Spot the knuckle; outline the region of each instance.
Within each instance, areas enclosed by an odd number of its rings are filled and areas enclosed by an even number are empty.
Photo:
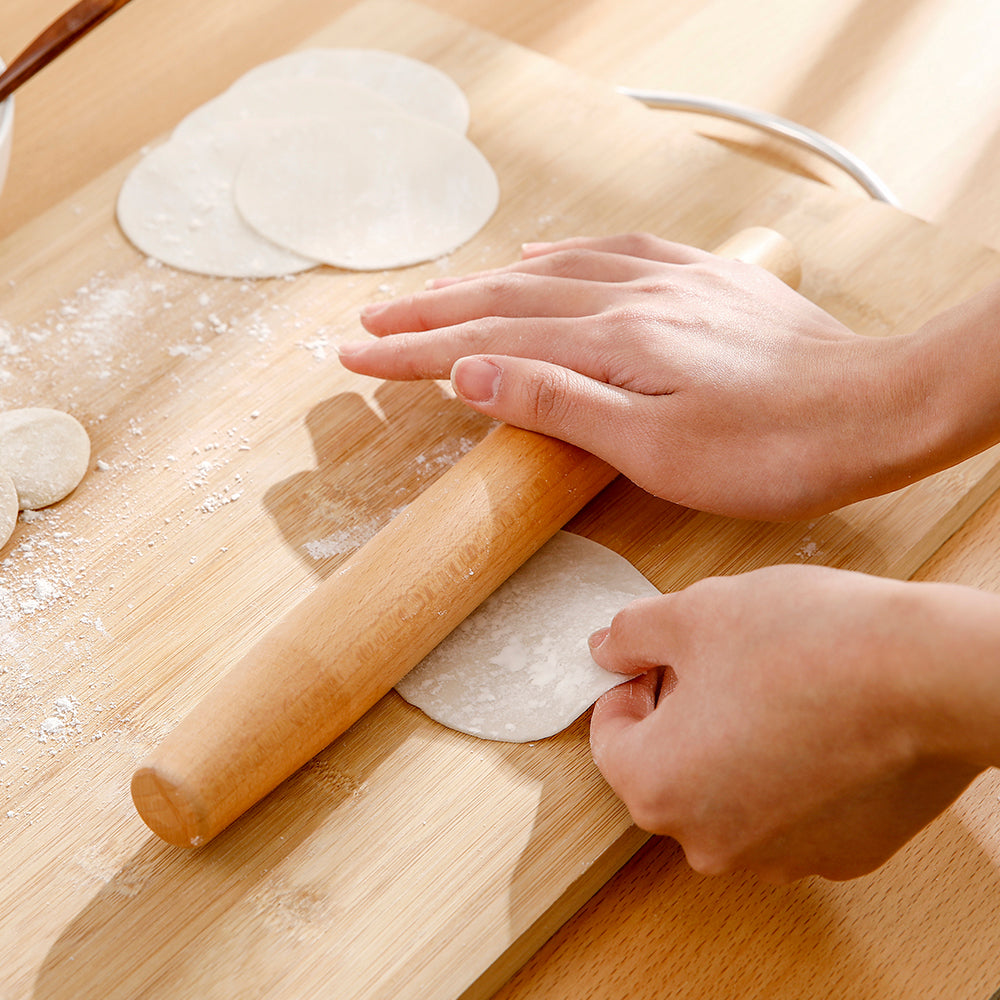
[[[773,885],[786,885],[805,876],[805,872],[798,872],[787,866],[775,864],[757,866],[754,870],[755,875],[763,882]]]
[[[645,774],[635,775],[623,799],[634,822],[642,829],[654,835],[671,835],[672,825],[668,797],[661,783]]]
[[[489,352],[501,344],[505,327],[504,320],[498,316],[488,316],[455,327],[451,335],[455,341],[455,345],[457,353],[466,355]]]
[[[623,238],[623,244],[626,252],[641,257],[652,255],[660,243],[659,238],[647,231],[636,231],[626,234]]]
[[[546,273],[555,277],[573,277],[583,272],[589,271],[591,263],[595,257],[595,251],[588,247],[571,247],[549,255],[545,261]]]
[[[666,825],[663,821],[662,810],[655,801],[641,794],[633,793],[626,803],[630,814],[634,822],[639,828],[655,835],[667,834]]]
[[[413,294],[399,301],[399,307],[406,310],[411,322],[406,324],[409,332],[426,331],[434,328],[437,322],[434,300],[428,294]]]
[[[517,271],[509,271],[500,273],[485,275],[478,280],[474,287],[479,304],[476,308],[484,314],[500,317],[511,317],[521,315],[532,301],[538,276]]]
[[[654,598],[639,598],[626,605],[617,612],[612,619],[610,626],[609,638],[614,642],[619,642],[632,632],[642,621],[651,609],[652,603],[658,600]]]
[[[718,849],[690,847],[691,846],[683,845],[688,865],[696,872],[706,876],[721,876],[733,874],[738,868],[735,858],[729,853]]]
[[[537,373],[531,383],[529,396],[530,416],[536,425],[548,428],[562,428],[568,423],[570,404],[568,380],[566,374],[558,369],[552,368]]]
[[[481,279],[482,285],[482,290],[492,303],[504,303],[517,297],[524,288],[527,282],[527,276],[516,272],[490,275]]]

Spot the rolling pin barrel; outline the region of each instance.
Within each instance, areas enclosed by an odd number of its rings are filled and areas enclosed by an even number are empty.
[[[561,527],[617,475],[604,461],[561,441],[503,425],[492,432],[266,633],[144,761],[132,778],[132,799],[146,826],[168,843],[191,848],[207,842],[350,727]],[[770,229],[746,229],[716,251],[721,255],[761,265],[796,287],[800,278],[798,258],[788,241]]]

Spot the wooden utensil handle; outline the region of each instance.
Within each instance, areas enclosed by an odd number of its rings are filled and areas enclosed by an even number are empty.
[[[81,0],[53,22],[20,53],[0,77],[0,102],[4,99],[73,44],[111,15],[127,4],[131,0]]]
[[[132,777],[132,797],[141,818],[161,838],[180,847],[203,845],[353,724],[562,526],[617,475],[611,465],[562,441],[503,425],[492,432],[272,628],[152,753]],[[717,252],[763,265],[794,285],[799,281],[798,259],[788,241],[769,229],[745,230]]]

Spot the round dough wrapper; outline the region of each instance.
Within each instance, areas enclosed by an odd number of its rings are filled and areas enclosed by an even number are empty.
[[[86,430],[75,418],[64,412],[46,408],[24,408],[0,413],[0,468],[10,476],[17,493],[19,508],[32,510],[44,507],[61,500],[78,486],[87,471],[90,455],[90,442]]]
[[[241,278],[274,277],[305,271],[317,265],[317,261],[277,246],[247,225],[236,209],[233,199],[233,181],[239,164],[256,142],[266,139],[277,127],[271,120],[221,123],[209,130],[195,129],[150,151],[131,171],[121,187],[117,203],[117,220],[127,238],[142,252],[175,268],[211,276]]]
[[[254,67],[233,84],[234,89],[247,82],[293,77],[321,77],[346,80],[380,94],[411,114],[433,120],[462,134],[468,127],[470,112],[468,101],[462,89],[446,74],[430,64],[398,53],[374,49],[346,48],[318,48],[294,52]]]
[[[404,115],[367,115],[289,129],[247,155],[237,175],[234,194],[239,211],[252,227],[275,243],[333,266],[356,270],[378,270],[411,265],[443,256],[474,236],[493,215],[499,200],[497,177],[482,153],[461,134],[428,121]]]
[[[235,83],[231,88],[192,111],[174,129],[171,139],[214,131],[221,124],[248,122],[271,119],[339,117],[346,113],[400,112],[395,103],[373,91],[336,78],[297,77],[279,78]]]
[[[0,551],[6,544],[12,535],[17,522],[19,508],[18,495],[12,479],[6,472],[0,469]]]
[[[604,671],[592,660],[587,637],[633,599],[655,595],[660,592],[623,557],[591,540],[561,531],[531,558],[395,687],[404,699],[444,726],[479,737],[506,742],[527,742],[551,736],[566,728],[602,695],[627,678]]]

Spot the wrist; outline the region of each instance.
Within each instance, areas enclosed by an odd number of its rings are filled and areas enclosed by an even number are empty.
[[[893,491],[954,465],[1000,441],[1000,282],[964,303],[937,316],[911,334],[882,338],[858,338],[849,347],[856,353],[848,368],[853,374],[843,387],[848,404],[841,431],[848,460],[841,470],[840,505]]]
[[[900,339],[900,368],[897,373],[907,397],[906,419],[900,423],[909,442],[914,466],[920,477],[950,467],[1000,441],[1000,283],[958,306],[935,317],[913,334]]]
[[[932,354],[916,335],[881,338],[858,337],[845,346],[849,353],[840,363],[845,374],[825,406],[834,439],[827,439],[825,452],[816,455],[818,480],[825,483],[828,510],[900,489],[944,467],[941,443],[949,434],[933,414],[946,408],[934,403]]]
[[[1000,765],[1000,599],[998,595],[958,585],[930,583],[905,584],[909,609],[902,622],[901,635],[907,635],[902,656],[896,658],[897,682],[905,694],[902,701],[910,706],[916,744],[922,756],[960,761],[978,769]]]

